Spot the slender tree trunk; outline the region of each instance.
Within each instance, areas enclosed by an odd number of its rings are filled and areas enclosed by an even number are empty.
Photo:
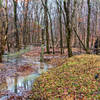
[[[0,33],[0,64],[2,61],[2,46],[1,41],[2,43],[1,38],[1,32]],[[0,30],[1,31],[1,27]],[[1,23],[0,22],[0,24],[1,24]]]
[[[95,35],[97,35],[97,31],[98,23],[98,10],[97,1],[96,4],[96,16],[95,25],[96,23],[95,28]]]
[[[58,9],[59,16],[58,17],[59,17],[59,25],[60,25],[60,50],[61,50],[61,54],[63,54],[63,38],[62,38],[62,8],[61,8],[62,7],[62,3],[61,2],[63,2],[60,0],[60,2],[56,1],[57,4],[57,9]],[[58,4],[60,4],[58,5]],[[60,5],[60,6],[59,6]]]
[[[24,27],[23,32],[23,41],[24,47],[26,47],[27,41],[27,34],[28,36],[27,27],[27,19],[28,7],[28,3],[27,1],[26,8],[24,18],[24,25],[23,29]]]
[[[78,15],[79,17],[78,13],[77,4],[77,0],[74,0],[74,9],[72,15],[72,19],[71,17],[72,21],[71,25],[72,24],[71,27],[72,25],[72,29],[74,24],[76,27],[77,34],[78,32],[79,34],[78,29],[79,31],[78,27],[78,23],[79,25],[78,20]],[[74,47],[78,46],[77,45],[77,41],[78,43],[76,35],[74,33]],[[75,18],[74,19],[74,17],[75,17]]]
[[[7,45],[8,52],[10,52],[10,49],[8,39],[8,13],[7,8],[8,0],[6,0],[6,9],[5,7],[6,11],[6,23],[5,34],[5,38],[6,36],[5,41]]]
[[[0,50],[0,64],[2,61],[2,55]],[[1,48],[0,47],[0,49],[1,49]]]
[[[45,0],[45,4],[44,11],[45,9],[44,13],[45,12],[44,16],[45,14],[45,21],[46,33],[46,45],[47,53],[51,52],[49,50],[49,38],[48,25],[48,0]]]
[[[2,34],[2,22],[0,18],[0,64],[2,61],[2,38],[1,40],[2,36],[1,38]],[[1,18],[1,13],[2,5],[2,1],[0,0],[0,16]]]
[[[15,31],[16,41],[16,47],[19,51],[20,48],[19,43],[19,37],[17,25],[17,1],[13,0],[14,6],[14,21],[16,32]]]
[[[72,52],[71,41],[71,34],[70,21],[70,9],[69,11],[70,5],[70,0],[68,0],[66,4],[66,1],[64,1],[64,7],[66,15],[67,22],[66,23],[66,29],[67,39],[67,43],[68,53],[68,57],[71,57],[72,56]],[[66,6],[67,3],[67,8]]]
[[[51,33],[52,46],[53,50],[53,55],[55,53],[54,46],[54,40],[52,27],[52,19],[50,13],[48,12],[50,20]]]
[[[63,44],[62,31],[62,10],[60,6],[59,12],[59,16],[60,28],[60,42],[61,54],[63,54]],[[60,4],[61,6],[61,2],[60,0]]]
[[[83,47],[83,49],[87,52],[85,53],[90,53],[87,49],[84,44],[81,40],[75,28],[73,26],[73,30],[79,41]]]
[[[87,25],[87,48],[89,51],[89,46],[90,34],[90,19],[91,11],[90,0],[87,0],[88,8],[88,12]]]
[[[45,32],[43,28],[42,30],[42,44],[44,44],[44,32]]]
[[[3,33],[1,26],[0,28],[0,62],[2,62],[2,56],[4,53],[4,42],[3,44],[4,40],[3,42],[4,38],[2,33]],[[0,23],[1,25],[1,21]]]

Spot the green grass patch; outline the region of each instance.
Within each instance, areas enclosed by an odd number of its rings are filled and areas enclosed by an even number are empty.
[[[8,53],[7,55],[3,55],[4,58],[8,58],[7,57],[11,58],[15,58],[31,50],[30,49],[29,47],[26,47],[26,49],[21,49],[21,50],[14,53]]]

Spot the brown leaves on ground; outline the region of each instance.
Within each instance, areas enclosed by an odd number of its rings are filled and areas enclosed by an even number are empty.
[[[5,65],[1,63],[0,64],[0,68],[4,67]]]
[[[41,97],[50,100],[84,100],[99,100],[100,98],[100,76],[96,81],[95,76],[98,73],[100,73],[100,56],[94,55],[81,55],[79,56],[74,56],[65,60],[63,64],[64,65],[59,66],[55,68],[50,69],[50,70],[39,77],[35,82],[33,86],[33,100],[37,98],[41,99]],[[58,61],[57,58],[56,60]],[[68,99],[65,99],[66,98]]]
[[[53,66],[58,66],[62,65],[67,57],[67,52],[68,54],[67,49],[66,47],[64,50],[64,54],[60,54],[60,48],[55,48],[55,53],[54,55],[51,51],[53,50],[50,48],[50,54],[47,54],[46,51],[46,47],[44,50],[44,61],[49,63],[50,64],[55,65]],[[34,47],[30,52],[23,54],[23,56],[30,57],[40,57],[41,49],[41,47]],[[85,51],[81,49],[77,48],[72,48],[73,54],[73,55],[82,54],[80,53],[85,53]]]
[[[0,64],[0,71],[6,70],[5,69],[5,65],[1,63]]]
[[[55,48],[55,54],[52,53],[52,48],[50,48],[50,52],[48,55],[46,52],[46,48],[44,48],[44,58],[47,62],[48,61],[55,58],[60,58],[67,57],[68,51],[67,53],[67,48],[64,48],[64,53],[62,54],[60,54],[60,48]],[[41,47],[36,47],[32,48],[33,49],[29,52],[22,55],[24,56],[31,57],[40,57],[41,49]],[[72,48],[73,54],[74,55],[78,54],[85,53],[85,51],[81,49],[77,48]]]
[[[66,58],[62,58],[58,57],[59,58],[52,58],[52,59],[48,61],[48,63],[53,65],[54,66],[59,66],[63,64],[66,60]]]
[[[30,52],[23,54],[23,56],[32,57],[36,57],[40,56],[41,51],[41,47],[34,47]]]
[[[14,93],[10,94],[10,95],[7,100],[31,100],[28,98],[31,98],[32,91],[23,91],[23,94],[20,96]]]
[[[22,65],[24,66],[19,66],[17,69],[17,74],[23,75],[27,75],[35,71],[35,69],[28,65]]]
[[[5,75],[6,69],[5,65],[0,63],[0,91],[5,84],[5,80],[6,82],[5,78]],[[4,84],[2,84],[3,82]],[[1,86],[2,85],[2,88]]]

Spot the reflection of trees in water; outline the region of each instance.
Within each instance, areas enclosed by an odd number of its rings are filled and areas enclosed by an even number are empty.
[[[15,88],[14,92],[17,93],[17,86],[18,80],[18,76],[16,74],[15,79],[15,85],[14,83]]]
[[[0,92],[4,91],[2,90],[7,90],[8,86],[7,87],[7,82],[6,81],[1,84],[0,85]]]
[[[24,87],[23,85],[24,89],[25,90],[30,90],[32,88],[33,82],[31,79],[30,81],[28,80],[23,83]]]
[[[30,87],[31,89],[33,85],[33,81],[30,81],[31,85]]]
[[[44,65],[41,61],[40,63],[40,68],[43,69],[44,69]]]
[[[35,62],[38,66],[38,70],[40,73],[39,75],[38,72],[37,72],[33,74],[31,74],[27,76],[20,76],[16,73],[12,73],[14,74],[14,77],[9,77],[11,76],[6,77],[6,85],[8,86],[5,86],[5,90],[9,90],[9,91],[17,94],[21,94],[25,91],[31,90],[32,88],[33,83],[36,77],[38,77],[41,73],[46,71],[49,66],[47,64],[40,62],[42,63],[34,61],[34,64]],[[9,66],[10,64],[13,68],[14,66],[13,65],[17,66],[16,67],[16,68],[22,64],[24,64],[28,62],[29,64],[30,60],[22,58],[23,57],[17,57],[16,59],[12,59],[12,61],[9,57]],[[33,60],[32,61],[33,63]]]
[[[24,90],[28,89],[27,88],[27,85],[25,81],[24,83]]]
[[[6,77],[6,80],[7,84],[6,82],[7,86],[6,90],[9,90],[11,92],[18,93],[18,76],[16,74],[15,77]]]
[[[38,68],[38,73],[40,73],[41,74],[44,70],[44,65],[41,61]]]
[[[20,57],[16,57],[16,68],[18,65],[20,61],[21,64],[20,60],[21,62]]]

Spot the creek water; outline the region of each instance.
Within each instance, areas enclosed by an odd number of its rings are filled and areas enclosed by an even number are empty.
[[[14,93],[20,96],[22,95],[24,91],[28,91],[32,89],[32,86],[36,78],[40,76],[42,73],[47,71],[49,67],[50,69],[52,66],[43,62],[41,62],[40,63],[39,58],[25,57],[19,56],[21,57],[19,57],[12,59],[7,60],[7,62],[5,62],[6,66],[11,66],[17,68],[15,67],[21,66],[27,64],[29,64],[33,66],[33,69],[35,66],[35,71],[29,74],[24,76],[24,75],[17,76],[16,74],[14,75],[9,75],[9,71],[8,71],[7,75],[8,73],[8,75],[5,76],[5,82],[1,84],[0,88],[1,86],[2,88],[0,90],[1,93],[3,94],[0,98],[0,100],[7,100],[7,99],[10,95],[8,93],[12,94],[13,93]],[[15,73],[14,69],[13,71],[10,72],[14,74]],[[2,93],[3,92],[5,93]]]

